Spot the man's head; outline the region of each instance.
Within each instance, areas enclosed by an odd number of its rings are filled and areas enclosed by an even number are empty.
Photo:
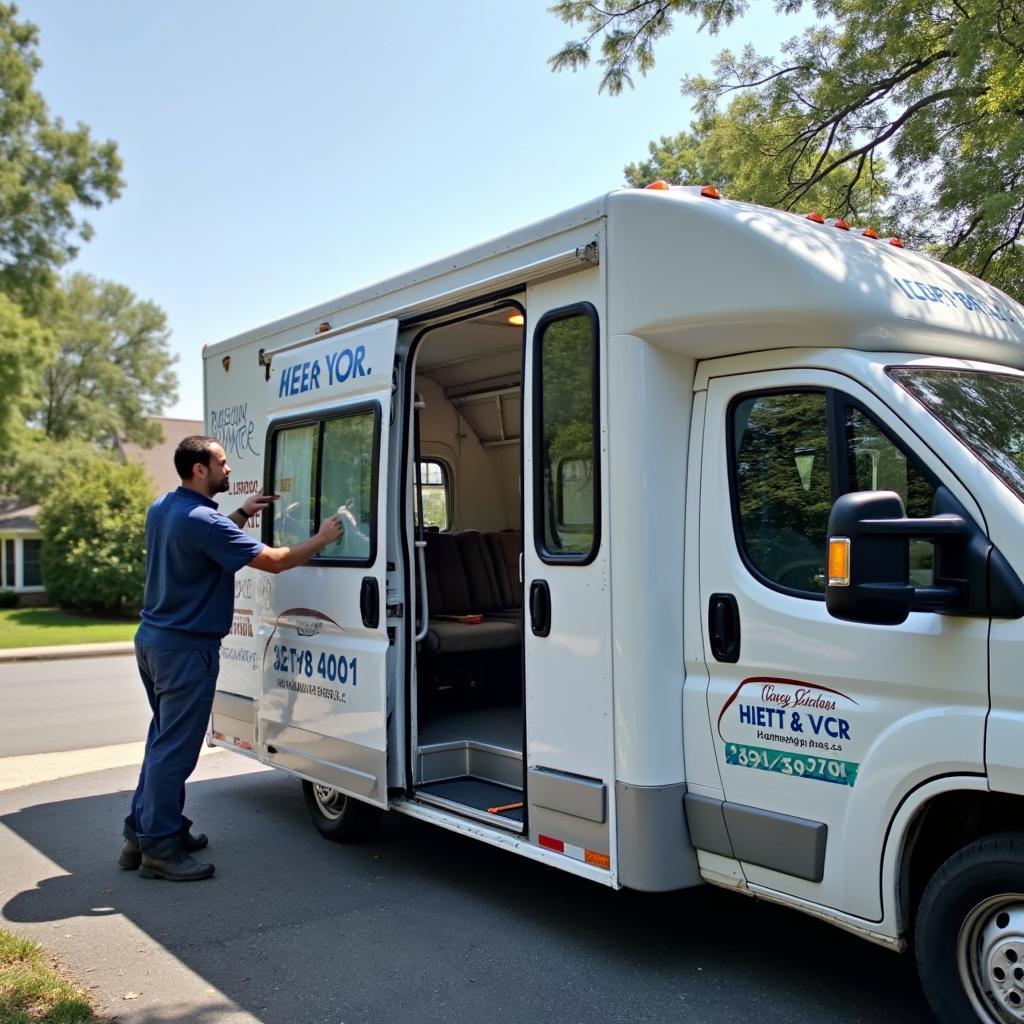
[[[216,439],[208,436],[193,435],[183,439],[176,448],[174,455],[175,468],[184,485],[211,497],[229,489],[228,479],[231,471],[224,449]]]

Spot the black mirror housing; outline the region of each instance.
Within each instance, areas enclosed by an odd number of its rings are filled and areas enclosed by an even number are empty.
[[[846,539],[849,543],[849,582],[836,582],[830,577],[826,591],[826,606],[832,617],[866,623],[894,626],[905,621],[914,603],[915,588],[909,582],[909,545],[907,537],[878,532],[872,525],[884,521],[905,521],[905,511],[901,497],[893,491],[867,491],[844,494],[833,505],[828,525],[829,542]]]
[[[830,563],[825,605],[832,616],[845,620],[884,625],[897,625],[905,621],[911,610],[939,612],[952,615],[1018,618],[1024,616],[1024,586],[1013,569],[948,489],[941,486],[936,491],[932,517],[907,520],[901,498],[892,491],[853,492],[842,496],[835,502],[829,520],[830,556],[834,543],[848,544],[846,577],[831,575],[844,560],[838,557],[835,567]],[[935,543],[935,578],[932,586],[913,587],[909,579],[909,540],[926,537]]]

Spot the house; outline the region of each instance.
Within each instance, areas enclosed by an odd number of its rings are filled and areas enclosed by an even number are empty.
[[[42,578],[40,555],[42,543],[36,521],[39,511],[39,505],[30,503],[16,497],[0,497],[0,589],[14,591],[22,596],[23,603],[32,603],[33,599],[41,600],[45,594]]]

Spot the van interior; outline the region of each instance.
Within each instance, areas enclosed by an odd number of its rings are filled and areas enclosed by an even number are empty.
[[[511,831],[523,830],[524,756],[521,398],[524,337],[523,309],[516,304],[505,304],[425,329],[415,349],[414,382],[416,401],[413,508],[415,538],[423,544],[428,622],[420,623],[413,681],[414,782],[417,798]]]

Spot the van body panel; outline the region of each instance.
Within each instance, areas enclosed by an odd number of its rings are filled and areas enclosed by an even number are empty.
[[[306,537],[323,518],[338,513],[345,531],[339,542],[311,561],[273,578],[270,608],[260,624],[264,644],[263,689],[260,701],[260,742],[268,761],[380,806],[387,806],[387,725],[390,693],[387,666],[389,643],[385,618],[388,503],[387,471],[392,397],[391,389],[398,323],[392,320],[327,339],[273,359],[265,386],[269,394],[268,484],[280,492],[264,540],[281,546]],[[375,507],[361,508],[364,473],[372,480],[367,492]],[[358,430],[355,441],[341,440],[332,427],[348,429]],[[367,618],[368,594],[376,604],[376,613]],[[311,457],[316,465],[315,477],[309,479]]]
[[[540,556],[541,543],[535,535],[535,503],[543,499],[535,491],[534,460],[537,456],[536,423],[533,415],[526,414],[523,422],[524,492],[523,548],[526,769],[542,769],[599,780],[607,789],[607,820],[599,824],[550,810],[534,803],[528,781],[526,797],[532,838],[541,834],[611,856],[614,875],[615,856],[611,838],[615,833],[614,786],[614,724],[612,700],[611,602],[608,535],[602,530],[598,549],[589,563],[548,564]],[[597,311],[599,382],[598,422],[600,469],[600,523],[608,523],[608,433],[603,411],[607,406],[608,379],[603,266],[527,288],[526,351],[523,397],[523,409],[533,410],[539,323],[546,314],[588,303]],[[529,594],[536,581],[546,583],[550,593],[550,634],[538,637],[531,627]]]
[[[820,822],[829,828],[823,879],[816,883],[745,862],[747,881],[875,921],[883,916],[878,882],[886,826],[907,792],[936,775],[984,773],[984,723],[988,708],[987,663],[988,621],[915,612],[899,627],[870,626],[831,618],[822,600],[781,592],[755,576],[743,559],[734,519],[727,425],[739,398],[759,394],[806,395],[806,389],[835,389],[883,416],[876,399],[848,377],[813,369],[787,369],[709,379],[701,490],[701,607],[707,613],[712,593],[735,594],[742,631],[738,661],[718,661],[708,644],[709,694],[713,733],[726,801]],[[895,429],[894,435],[916,455],[920,441]],[[829,473],[819,451],[813,473]],[[808,574],[795,551],[794,573]]]

